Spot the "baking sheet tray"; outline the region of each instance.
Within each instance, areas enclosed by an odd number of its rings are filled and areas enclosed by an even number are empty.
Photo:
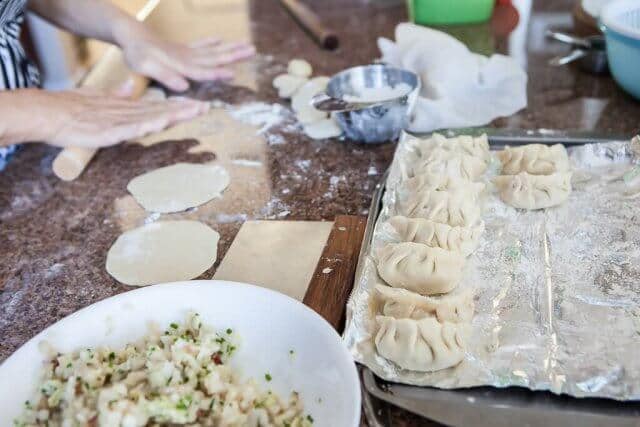
[[[505,207],[494,194],[489,196],[483,218],[487,226],[480,248],[469,260],[464,281],[474,281],[476,288],[476,314],[466,360],[458,367],[430,374],[403,371],[375,354],[372,343],[373,313],[369,300],[371,289],[380,282],[370,255],[381,236],[377,225],[388,217],[387,207],[372,206],[370,223],[353,293],[348,305],[345,339],[355,358],[385,380],[441,388],[460,388],[482,386],[506,387],[514,386],[584,397],[602,397],[621,400],[637,400],[640,396],[640,359],[635,355],[639,347],[640,230],[637,212],[640,198],[635,198],[635,181],[630,185],[618,178],[632,166],[627,142],[601,142],[571,148],[570,153],[576,172],[574,191],[566,205],[546,211],[522,212]],[[406,150],[405,138],[400,143],[386,183],[379,194],[390,204],[388,186],[394,185],[398,164]]]

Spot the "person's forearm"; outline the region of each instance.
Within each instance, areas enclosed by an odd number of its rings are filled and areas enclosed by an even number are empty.
[[[31,10],[50,22],[75,34],[86,37],[94,38],[111,43],[120,44],[122,39],[127,37],[127,33],[130,32],[131,27],[142,25],[132,17],[107,0],[30,0],[28,4]]]
[[[39,140],[42,136],[43,128],[43,124],[37,114],[29,114],[29,105],[38,102],[40,90],[36,89],[20,89],[12,91],[0,91],[0,146],[4,146],[21,143]]]

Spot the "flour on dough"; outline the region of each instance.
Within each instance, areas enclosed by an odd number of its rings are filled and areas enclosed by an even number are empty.
[[[217,257],[217,247],[219,239],[219,234],[208,226],[198,221],[161,221],[148,224],[126,232],[119,236],[107,253],[106,269],[109,274],[121,283],[133,286],[140,286],[177,281],[188,280],[198,277],[213,265]]]
[[[228,173],[224,168],[215,165],[178,163],[173,165],[157,169],[134,178],[128,184],[127,189],[144,209],[151,212],[166,213],[178,212],[204,204],[214,198],[219,197],[229,184],[230,180]]]

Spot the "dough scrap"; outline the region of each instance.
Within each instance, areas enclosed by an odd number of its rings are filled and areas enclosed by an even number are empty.
[[[376,297],[381,306],[382,315],[398,318],[420,319],[435,316],[439,322],[450,322],[455,323],[468,322],[472,320],[474,312],[473,290],[469,288],[459,291],[455,290],[450,293],[436,297],[423,296],[407,290],[379,284],[375,286]]]
[[[308,124],[304,125],[303,130],[306,135],[313,139],[324,139],[338,137],[342,134],[342,131],[336,122],[332,117],[331,117]]]
[[[281,98],[290,98],[309,80],[305,77],[296,76],[288,74],[282,74],[275,77],[273,81],[273,85],[278,91],[278,96]]]
[[[521,172],[525,172],[536,175],[542,175],[551,174],[557,172],[565,172],[570,170],[570,164],[567,152],[565,148],[562,144],[556,144],[552,146],[541,144],[531,144],[517,147],[507,147],[503,150],[498,152],[497,155],[502,164],[502,175],[515,175]]]
[[[465,259],[461,253],[427,246],[419,243],[404,242],[402,243],[391,243],[384,246],[379,253],[377,265],[378,272],[381,278],[392,287],[407,289],[422,295],[442,294],[452,291],[460,282]]]
[[[401,368],[421,372],[432,372],[458,365],[464,358],[464,351],[469,325],[465,323],[440,322],[434,317],[429,317],[418,320],[410,319],[397,319],[386,316],[377,316],[376,321],[379,329],[375,337],[376,349],[381,356],[393,362]]]
[[[151,212],[168,213],[178,212],[201,205],[221,195],[230,182],[229,174],[222,166],[203,164],[178,163],[173,165],[157,169],[136,177],[129,182],[127,189],[144,209]]]
[[[292,59],[288,64],[287,72],[291,75],[305,78],[309,78],[312,74],[313,70],[311,65],[306,60],[302,59]]]
[[[198,277],[213,265],[217,257],[217,246],[220,235],[208,226],[198,221],[158,221],[126,232],[120,235],[108,251],[106,263],[106,269],[109,274],[121,283],[132,286],[142,286],[177,281],[188,280]]]
[[[516,208],[532,210],[552,207],[561,204],[567,200],[572,190],[571,183],[572,172],[560,172],[547,175],[534,175],[524,172],[514,175],[504,175],[494,178],[494,182],[499,192],[500,197],[504,203]]]

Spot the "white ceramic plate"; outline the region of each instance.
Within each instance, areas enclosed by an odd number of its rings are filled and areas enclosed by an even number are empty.
[[[20,414],[24,402],[33,397],[45,358],[39,348],[41,342],[48,342],[58,351],[64,352],[101,345],[120,346],[139,339],[147,333],[149,323],[154,322],[163,327],[172,322],[183,321],[186,313],[191,310],[198,312],[205,323],[217,329],[232,328],[240,340],[239,348],[231,362],[243,375],[252,377],[285,397],[293,390],[300,392],[305,408],[314,418],[314,426],[349,427],[358,425],[360,416],[360,387],[355,365],[339,336],[323,318],[299,302],[279,293],[251,285],[222,281],[191,281],[151,286],[124,293],[104,300],[83,309],[57,322],[26,343],[0,366],[0,426],[11,426],[14,418]],[[274,379],[267,386],[264,379],[266,372]]]

